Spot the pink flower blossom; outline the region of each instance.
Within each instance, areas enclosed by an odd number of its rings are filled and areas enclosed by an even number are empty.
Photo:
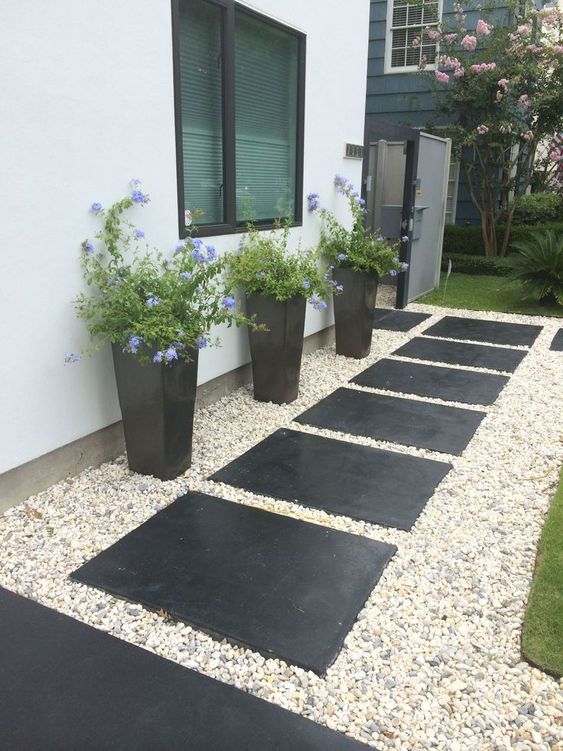
[[[435,72],[435,77],[438,82],[443,83],[448,83],[449,81],[449,77],[447,73],[437,70]]]
[[[508,89],[509,80],[505,78],[502,78],[497,82],[498,86],[506,92]]]
[[[554,53],[559,55],[563,54],[563,46],[561,45],[556,45],[553,47],[553,51]]]
[[[477,132],[481,135],[485,135],[487,132],[488,134],[489,129],[486,125],[482,124],[477,127]]]
[[[427,66],[428,63],[427,58],[427,57],[423,55],[418,66],[420,70],[424,70]]]
[[[470,70],[475,73],[480,73],[492,71],[496,69],[496,65],[495,61],[490,63],[483,63],[475,64],[470,66]]]
[[[465,50],[470,51],[475,51],[477,44],[477,39],[475,36],[465,35],[461,41],[461,45]]]
[[[439,39],[440,39],[440,33],[436,30],[430,29],[426,31],[426,34],[430,40],[435,41]]]
[[[412,42],[411,45],[412,48],[416,48],[420,47],[420,43],[421,41],[419,37],[415,37]]]
[[[452,58],[447,55],[441,55],[439,61],[443,68],[447,70],[455,70],[461,66],[460,62],[456,57]]]
[[[503,93],[500,89],[496,91],[495,100],[497,103],[501,101],[503,97]]]
[[[517,27],[517,32],[520,36],[524,36],[531,32],[531,28],[529,25],[521,25]]]
[[[520,106],[524,108],[524,109],[528,109],[529,108],[531,103],[527,94],[524,94],[520,96],[518,101],[519,101]]]
[[[522,138],[529,143],[530,142],[534,139],[534,135],[532,131],[530,130],[529,130],[525,133],[521,134]]]
[[[504,123],[499,126],[499,131],[504,134],[510,134],[512,131],[512,125],[509,123]]]
[[[454,72],[454,77],[459,78],[464,76],[465,71],[463,67],[458,67]]]
[[[457,33],[450,33],[444,35],[444,40],[445,40],[449,43],[453,43],[457,38]]]
[[[528,44],[525,49],[528,51],[536,53],[542,51],[542,47],[539,46],[535,44]]]
[[[486,36],[491,33],[491,29],[489,25],[481,19],[476,23],[476,34],[482,36]]]

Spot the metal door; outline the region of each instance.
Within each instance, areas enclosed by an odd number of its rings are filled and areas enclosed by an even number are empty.
[[[451,150],[451,140],[438,137],[424,133],[420,134],[417,169],[415,206],[412,222],[410,264],[408,276],[408,285],[407,298],[409,302],[436,288],[439,284],[449,170]]]

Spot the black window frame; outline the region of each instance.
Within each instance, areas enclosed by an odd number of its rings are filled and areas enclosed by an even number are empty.
[[[301,227],[303,218],[303,178],[304,156],[306,45],[306,34],[232,0],[201,0],[222,9],[222,34],[223,64],[222,77],[223,123],[224,223],[216,224],[196,225],[197,235],[201,237],[217,235],[244,233],[247,227],[236,220],[236,210],[235,85],[234,52],[235,42],[235,9],[293,35],[298,41],[298,65],[297,90],[295,204],[291,227]],[[172,34],[174,99],[178,216],[179,236],[184,239],[190,233],[185,224],[185,204],[183,142],[181,100],[180,47],[180,5],[183,0],[172,0]],[[257,230],[270,230],[277,227],[275,221],[254,222]]]

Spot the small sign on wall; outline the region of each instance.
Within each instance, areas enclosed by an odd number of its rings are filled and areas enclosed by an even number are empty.
[[[364,153],[364,149],[363,145],[353,144],[346,143],[345,146],[345,158],[356,159],[363,159]]]

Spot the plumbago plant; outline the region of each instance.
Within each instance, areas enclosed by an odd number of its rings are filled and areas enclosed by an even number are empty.
[[[318,212],[322,221],[320,248],[332,267],[340,266],[360,272],[375,273],[380,276],[387,274],[394,276],[401,271],[407,271],[408,264],[400,261],[399,256],[400,243],[390,243],[380,235],[369,232],[365,225],[365,203],[350,181],[340,175],[336,175],[334,182],[337,192],[346,198],[352,217],[352,229],[346,229],[330,211],[320,207],[320,199],[318,193],[311,193],[307,197],[309,211]],[[400,242],[408,242],[408,237],[404,236]]]
[[[340,286],[333,283],[330,279],[330,275],[317,250],[300,248],[291,253],[288,248],[290,221],[286,221],[282,226],[280,222],[277,229],[267,233],[258,231],[253,224],[247,224],[247,235],[242,238],[236,251],[228,256],[228,279],[231,286],[242,288],[247,295],[254,294],[273,297],[281,302],[296,296],[304,296],[318,311],[327,308],[326,300],[334,290],[338,292]]]
[[[90,239],[82,242],[82,266],[86,283],[95,290],[90,294],[80,293],[75,300],[77,315],[84,320],[94,342],[92,350],[97,350],[110,342],[118,345],[141,361],[171,365],[178,360],[191,361],[195,350],[220,343],[210,337],[210,329],[217,324],[253,324],[246,317],[236,311],[236,304],[221,278],[225,262],[218,258],[214,247],[190,236],[177,245],[171,258],[156,250],[150,250],[148,244],[141,248],[144,232],[123,218],[123,213],[136,206],[144,206],[151,198],[141,190],[139,181],[134,180],[130,194],[106,209],[98,202],[92,204],[91,211],[102,220],[102,229],[95,237],[98,250]],[[81,358],[68,352],[66,362],[75,362]]]
[[[422,59],[421,68],[440,92],[435,121],[447,122],[457,156],[464,170],[471,199],[479,213],[484,244],[488,256],[505,256],[509,242],[514,200],[526,193],[533,174],[537,144],[563,128],[563,15],[557,7],[539,10],[519,0],[502,0],[502,4],[478,9],[480,16],[471,30],[462,6],[457,2],[454,17],[446,18],[438,29],[427,29],[412,43],[417,47],[428,39],[440,45],[437,66],[433,72],[423,70],[430,61]],[[505,227],[502,241],[497,233],[497,223],[503,213]]]

